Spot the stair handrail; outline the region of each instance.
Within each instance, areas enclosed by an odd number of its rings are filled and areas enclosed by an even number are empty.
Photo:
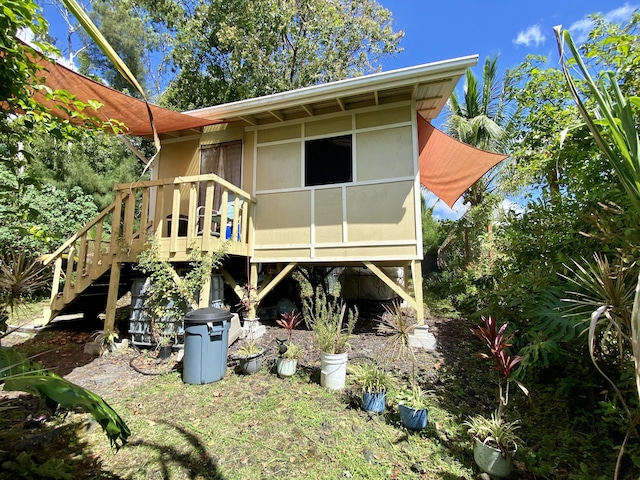
[[[94,226],[102,220],[103,218],[114,210],[117,202],[121,202],[122,198],[115,200],[81,229],[79,230],[65,241],[57,250],[50,254],[44,254],[39,257],[43,264],[43,266],[47,266],[54,260],[61,255],[79,238],[90,230]]]

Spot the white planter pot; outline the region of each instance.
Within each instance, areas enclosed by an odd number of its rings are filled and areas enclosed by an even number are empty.
[[[295,374],[297,366],[297,359],[293,359],[277,358],[277,373],[280,378],[285,378],[293,376]]]
[[[473,438],[473,447],[474,459],[476,463],[482,471],[488,474],[492,477],[499,478],[507,477],[511,473],[513,462],[513,458],[517,450],[515,449],[503,455],[502,451],[484,443],[476,438]]]
[[[337,354],[330,354],[321,352],[321,369],[320,382],[323,387],[334,390],[338,390],[344,388],[346,380],[346,372],[347,368],[348,352]]]

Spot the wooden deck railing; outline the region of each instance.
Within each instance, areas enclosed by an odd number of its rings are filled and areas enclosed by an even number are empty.
[[[256,201],[250,194],[214,174],[207,174],[122,184],[115,187],[117,196],[122,197],[125,209],[121,224],[113,227],[122,227],[123,231],[113,232],[113,238],[123,238],[127,244],[144,246],[150,233],[160,240],[161,253],[176,261],[187,260],[190,249],[194,247],[206,252],[219,248],[221,242],[228,240],[229,254],[247,255],[253,232],[253,211]]]
[[[161,256],[172,261],[188,261],[193,247],[205,252],[217,250],[225,241],[228,254],[249,255],[253,233],[253,209],[256,202],[251,195],[214,174],[171,178],[116,185],[116,200],[53,253],[42,257],[44,265],[55,264],[50,306],[53,316],[108,270],[113,262],[134,261],[138,253],[144,249],[150,235],[155,235],[160,244]]]

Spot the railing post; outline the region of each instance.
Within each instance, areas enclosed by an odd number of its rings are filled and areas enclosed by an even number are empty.
[[[119,244],[118,240],[119,240],[121,228],[122,204],[123,196],[122,191],[116,191],[116,199],[112,216],[112,227],[110,247],[110,255],[116,255]]]

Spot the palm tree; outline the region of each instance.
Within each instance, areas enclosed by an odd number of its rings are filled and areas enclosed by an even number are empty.
[[[487,57],[483,66],[482,84],[471,70],[467,69],[465,76],[465,81],[461,98],[454,91],[447,103],[449,114],[444,126],[449,135],[467,144],[484,150],[498,153],[506,150],[511,116],[510,104],[508,100],[510,91],[513,85],[513,78],[508,70],[500,79],[498,69],[497,57]],[[495,167],[482,177],[464,194],[464,198],[472,207],[481,204],[490,190],[499,168]]]

